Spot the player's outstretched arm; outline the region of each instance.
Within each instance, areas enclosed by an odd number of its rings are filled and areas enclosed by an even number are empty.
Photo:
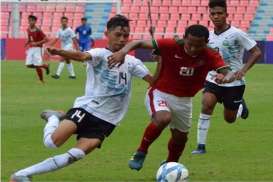
[[[246,63],[241,70],[240,70],[236,72],[235,73],[235,77],[237,80],[241,80],[245,75],[250,68],[261,58],[262,54],[260,48],[257,46],[253,47],[253,48],[249,50],[250,55]]]
[[[229,83],[234,81],[235,80],[235,76],[233,72],[231,70],[229,66],[225,66],[220,68],[219,68],[215,71],[217,71],[217,74],[215,78],[215,81],[219,84]]]
[[[152,40],[147,41],[143,40],[134,40],[136,41],[132,41],[127,44],[120,50],[114,53],[110,56],[108,58],[109,61],[108,62],[110,68],[115,67],[113,66],[118,65],[122,64],[126,55],[127,54],[132,50],[134,50],[138,48],[151,49],[153,49],[153,44]]]
[[[47,50],[50,54],[54,55],[58,55],[63,57],[64,58],[68,59],[82,62],[87,61],[92,59],[92,57],[89,53],[77,51],[68,51],[60,49],[52,48],[47,48]]]

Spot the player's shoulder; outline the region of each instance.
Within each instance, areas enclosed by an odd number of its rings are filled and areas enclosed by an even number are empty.
[[[129,64],[143,64],[141,60],[132,55],[127,54],[125,57],[125,62],[127,62]]]
[[[206,47],[204,53],[205,55],[204,56],[209,58],[217,56],[219,56],[219,52],[216,50],[210,47]]]

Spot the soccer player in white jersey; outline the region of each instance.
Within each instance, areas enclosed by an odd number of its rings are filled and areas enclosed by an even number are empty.
[[[243,96],[245,88],[245,82],[244,77],[253,65],[257,62],[261,55],[261,51],[257,46],[256,42],[249,37],[245,32],[227,23],[227,18],[228,16],[226,2],[223,0],[211,0],[209,3],[209,8],[210,18],[214,25],[214,30],[210,32],[209,42],[208,45],[213,48],[219,51],[225,62],[232,70],[235,74],[236,80],[233,82],[225,84],[218,84],[213,81],[213,78],[216,72],[212,71],[208,73],[206,80],[202,101],[202,107],[198,123],[197,140],[198,145],[196,150],[193,151],[192,154],[202,154],[206,153],[206,142],[208,131],[210,124],[210,119],[217,102],[223,103],[224,109],[224,119],[229,123],[235,122],[236,118],[239,117],[246,119],[249,112],[243,99]],[[245,65],[243,63],[243,56],[246,49],[250,53]]]
[[[73,43],[77,51],[78,49],[79,51],[79,46],[77,40],[76,35],[73,30],[69,27],[68,26],[68,18],[66,17],[62,17],[61,20],[61,27],[58,32],[57,31],[56,37],[51,44],[52,45],[56,44],[56,43],[59,39],[61,42],[61,49],[66,50],[73,50]],[[60,62],[55,75],[52,75],[52,78],[57,79],[59,79],[62,71],[66,61],[68,71],[70,76],[68,77],[71,79],[76,79],[75,73],[74,70],[73,65],[70,60],[71,59],[63,58]]]
[[[65,116],[61,112],[51,111],[44,111],[40,116],[47,121],[44,130],[44,143],[46,147],[53,148],[61,146],[72,134],[77,134],[77,141],[75,146],[63,154],[54,156],[34,165],[18,171],[12,175],[11,182],[30,182],[31,176],[56,170],[69,165],[78,160],[83,158],[97,147],[100,147],[104,139],[109,136],[124,116],[127,110],[130,97],[131,85],[131,81],[133,76],[139,77],[151,84],[153,79],[148,70],[141,61],[130,55],[126,55],[124,64],[110,69],[108,66],[108,58],[112,53],[121,49],[128,41],[130,29],[129,26],[129,20],[125,17],[121,15],[116,15],[107,22],[107,30],[105,34],[108,39],[108,44],[107,48],[100,48],[92,49],[86,52],[74,51],[68,51],[52,48],[48,48],[49,53],[62,56],[69,59],[87,62],[87,78],[85,91],[85,95],[76,99],[73,108],[68,111]]]

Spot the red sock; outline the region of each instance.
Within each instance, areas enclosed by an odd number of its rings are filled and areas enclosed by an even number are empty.
[[[168,148],[169,152],[167,160],[167,162],[177,162],[182,154],[185,147],[185,145],[187,141],[187,137],[183,140],[178,142],[176,141],[171,137],[168,144]]]
[[[159,129],[152,121],[146,128],[140,145],[138,149],[138,151],[140,151],[146,153],[147,153],[149,147],[153,142],[161,133],[162,129]]]
[[[43,79],[43,72],[41,68],[39,67],[37,67],[36,70],[36,72],[38,76],[40,81],[44,82]]]

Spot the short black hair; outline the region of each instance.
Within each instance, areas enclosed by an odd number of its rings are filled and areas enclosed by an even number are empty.
[[[186,38],[189,34],[193,36],[200,37],[200,38],[203,37],[207,40],[206,41],[208,40],[209,36],[209,31],[205,26],[197,24],[193,25],[192,25],[187,28],[186,27],[185,36]]]
[[[28,18],[29,19],[33,19],[31,20],[37,21],[37,17],[33,15],[29,15]]]
[[[69,19],[65,16],[63,16],[62,15],[61,20],[67,20]]]
[[[107,29],[110,30],[115,28],[119,26],[124,27],[130,27],[129,24],[130,20],[126,17],[122,15],[118,14],[119,15],[116,15],[110,19],[107,23]]]
[[[87,21],[87,18],[86,17],[82,17],[81,20],[83,21]]]
[[[210,0],[209,3],[209,8],[221,7],[225,9],[226,12],[227,10],[227,5],[226,0]]]

